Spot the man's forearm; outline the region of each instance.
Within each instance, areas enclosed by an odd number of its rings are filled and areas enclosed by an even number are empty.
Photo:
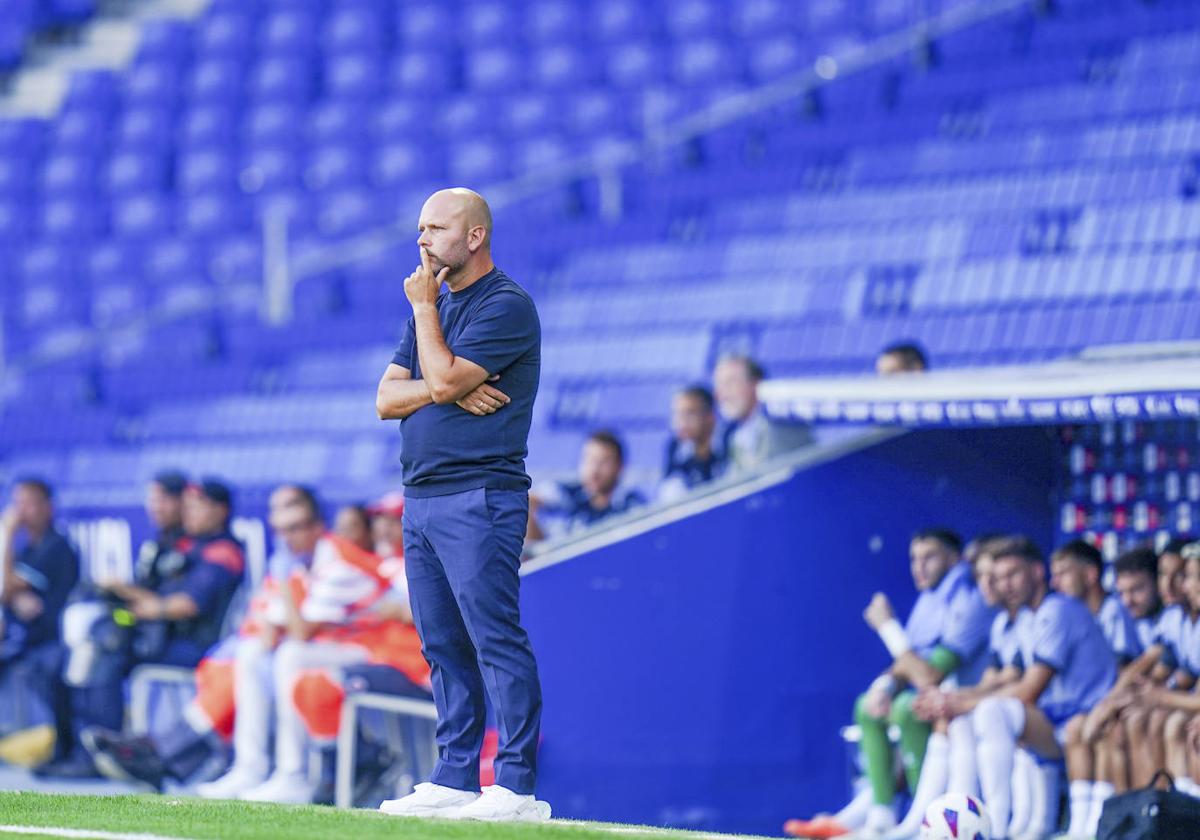
[[[422,376],[426,381],[434,403],[441,404],[452,404],[477,387],[481,379],[471,380],[456,363],[456,358],[445,342],[437,310],[434,306],[414,306],[414,316],[417,350]]]
[[[426,381],[422,379],[394,379],[383,382],[380,386],[377,398],[377,414],[383,420],[404,419],[423,407],[432,404],[433,400]]]
[[[944,678],[944,674],[938,669],[912,651],[908,651],[897,658],[891,670],[893,674],[919,689],[935,686]]]

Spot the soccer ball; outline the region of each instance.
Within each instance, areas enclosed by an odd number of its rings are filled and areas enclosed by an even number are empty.
[[[991,840],[989,819],[982,803],[974,797],[959,793],[949,793],[939,797],[930,804],[925,813],[919,835],[920,840]]]

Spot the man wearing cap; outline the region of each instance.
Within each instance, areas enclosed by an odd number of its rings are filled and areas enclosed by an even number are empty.
[[[178,475],[168,474],[153,481],[147,491],[147,513],[159,528],[158,549],[148,549],[141,559],[135,583],[99,581],[100,595],[69,605],[63,617],[63,638],[68,650],[63,679],[70,688],[72,725],[78,734],[93,726],[120,730],[124,714],[122,680],[135,665],[148,663],[196,667],[207,649],[219,640],[226,612],[242,580],[245,565],[243,546],[230,532],[232,494],[226,485],[211,478],[185,486],[178,502],[173,491],[179,488]],[[77,748],[67,759],[45,769],[46,774],[95,775],[95,768],[86,750]]]
[[[491,257],[492,216],[484,198],[469,190],[458,188],[436,192],[423,206],[418,223],[420,264],[403,284],[414,314],[404,327],[400,345],[379,384],[376,407],[380,419],[401,419],[405,504],[403,523],[405,562],[414,618],[430,668],[438,715],[438,758],[430,779],[409,796],[382,804],[381,811],[396,815],[538,822],[549,817],[549,805],[534,799],[542,698],[536,663],[527,634],[520,624],[518,568],[527,524],[530,480],[523,466],[540,370],[540,323],[530,295],[495,266]],[[501,736],[495,766],[496,783],[480,791],[480,756],[490,698]]]

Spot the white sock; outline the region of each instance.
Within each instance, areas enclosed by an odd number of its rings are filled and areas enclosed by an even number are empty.
[[[1114,786],[1108,781],[1097,781],[1092,784],[1090,810],[1085,833],[1089,837],[1096,836],[1103,809],[1104,804],[1114,793]]]
[[[955,718],[950,724],[947,735],[949,743],[949,770],[946,791],[974,796],[978,795],[978,777],[976,767],[976,755],[977,745],[970,715]]]
[[[1025,837],[1042,838],[1054,834],[1058,823],[1059,789],[1060,768],[1058,764],[1050,763],[1038,763],[1035,770],[1037,782],[1034,786],[1034,793],[1029,822],[1025,833]]]
[[[866,822],[864,827],[869,831],[881,833],[888,831],[895,826],[895,815],[891,805],[872,804],[868,812]]]
[[[1024,706],[1014,698],[989,698],[976,707],[973,718],[978,745],[978,769],[983,795],[992,822],[992,840],[1002,840],[1007,837],[1011,808],[1011,785],[1017,737],[1024,727]]]
[[[873,803],[873,793],[870,785],[864,785],[844,808],[834,815],[835,820],[846,828],[852,831],[862,828],[865,823],[869,810]]]
[[[886,835],[886,840],[902,840],[916,835],[920,828],[926,810],[933,800],[945,792],[948,772],[949,745],[947,735],[935,731],[929,737],[919,780],[910,809],[902,822],[894,829]]]
[[[1070,807],[1068,835],[1075,837],[1086,836],[1091,807],[1093,782],[1089,780],[1072,780],[1069,786],[1069,797]]]
[[[1029,826],[1033,801],[1035,797],[1035,788],[1040,781],[1037,777],[1037,766],[1033,757],[1026,749],[1018,749],[1014,756],[1014,769],[1011,784],[1011,799],[1012,805],[1008,833],[1008,837],[1018,837],[1024,834]]]

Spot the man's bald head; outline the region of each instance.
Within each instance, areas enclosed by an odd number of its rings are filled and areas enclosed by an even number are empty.
[[[435,272],[448,267],[447,283],[453,290],[459,282],[472,281],[491,268],[490,245],[492,229],[492,215],[486,200],[478,193],[467,188],[457,187],[437,191],[426,200],[420,212],[418,246],[429,255],[431,266]]]
[[[430,201],[434,200],[445,201],[449,207],[457,208],[451,212],[461,213],[468,229],[480,226],[485,229],[489,242],[492,230],[492,215],[487,201],[478,193],[467,188],[457,187],[442,190],[435,193],[431,196]]]

